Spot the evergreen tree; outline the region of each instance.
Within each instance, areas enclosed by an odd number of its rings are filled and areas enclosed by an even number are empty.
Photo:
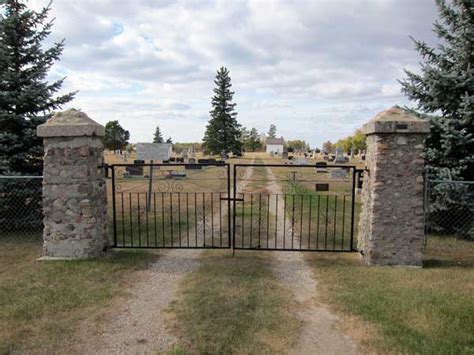
[[[236,104],[232,102],[234,93],[231,90],[231,79],[227,68],[221,67],[217,72],[216,78],[214,82],[216,86],[212,100],[212,105],[211,118],[208,124],[203,141],[203,148],[207,153],[216,154],[232,152],[235,154],[240,154],[242,147],[240,126],[236,119],[237,114],[235,111]]]
[[[431,125],[431,132],[426,142],[425,154],[427,165],[427,172],[433,177],[440,179],[448,178],[474,180],[473,166],[474,162],[474,9],[474,2],[470,0],[454,0],[449,4],[442,0],[437,0],[439,14],[441,21],[434,22],[434,31],[442,41],[435,49],[429,46],[424,42],[413,39],[416,49],[423,58],[420,75],[406,70],[407,78],[401,81],[402,91],[412,100],[417,102],[417,109],[422,117],[430,119]]]
[[[155,131],[154,136],[153,143],[162,143],[164,142],[161,131],[160,130],[159,126],[157,126]]]
[[[40,175],[42,171],[42,141],[36,135],[36,126],[43,123],[50,117],[52,111],[73,99],[75,92],[54,97],[63,84],[64,78],[51,83],[46,82],[47,74],[53,64],[59,59],[64,47],[64,40],[54,44],[48,49],[43,48],[42,43],[50,35],[53,21],[47,19],[50,9],[49,5],[38,12],[29,9],[20,0],[0,0],[0,160],[0,174],[17,174]]]
[[[267,134],[269,138],[276,138],[276,126],[273,124],[271,124],[269,130]]]
[[[123,129],[117,120],[113,121],[110,121],[106,124],[105,129],[105,135],[103,139],[104,144],[106,148],[113,151],[117,150],[121,150],[125,149],[128,143],[129,137],[129,131]]]
[[[246,151],[247,148],[248,141],[249,139],[249,135],[250,133],[246,127],[242,127],[241,130],[240,135],[240,139],[242,146]]]
[[[172,139],[170,136],[166,141],[166,143],[170,144],[174,143],[172,141]]]
[[[246,143],[246,150],[254,152],[262,148],[262,142],[260,141],[260,137],[256,128],[252,128],[249,133],[247,142]]]

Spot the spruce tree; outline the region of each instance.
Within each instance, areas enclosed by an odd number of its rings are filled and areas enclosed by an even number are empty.
[[[412,100],[417,102],[417,110],[421,116],[431,120],[431,132],[426,142],[425,156],[427,164],[426,168],[431,177],[439,179],[461,179],[474,180],[473,166],[474,162],[474,9],[474,2],[470,0],[454,0],[449,4],[441,0],[437,0],[438,9],[441,22],[434,22],[434,30],[441,41],[436,48],[430,47],[424,42],[413,39],[416,49],[423,59],[420,75],[415,73],[405,70],[407,76],[401,83],[403,92]]]
[[[276,138],[276,131],[277,133],[276,126],[273,124],[271,124],[268,132],[267,135],[270,138]]]
[[[161,130],[160,130],[159,126],[157,126],[155,131],[154,136],[153,143],[163,143],[164,141],[163,137],[162,136]]]
[[[18,0],[0,0],[0,160],[0,175],[9,174],[40,175],[42,171],[42,141],[36,135],[36,126],[43,123],[50,117],[52,111],[73,99],[75,92],[54,97],[63,84],[64,78],[51,83],[46,81],[47,74],[53,64],[58,61],[64,48],[64,40],[54,44],[49,48],[43,48],[42,42],[50,35],[54,20],[48,20],[49,5],[38,12],[28,9],[25,4]]]
[[[203,141],[203,147],[206,152],[212,154],[220,154],[222,151],[226,153],[231,152],[235,154],[240,154],[242,149],[242,143],[240,139],[241,132],[240,127],[236,119],[237,113],[235,109],[236,104],[232,102],[234,93],[231,90],[232,85],[228,69],[222,66],[217,72],[216,78],[214,82],[217,87],[213,90],[212,105],[213,109],[210,111],[211,117],[207,127]]]

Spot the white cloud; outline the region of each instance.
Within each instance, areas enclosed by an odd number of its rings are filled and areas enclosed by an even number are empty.
[[[433,42],[435,37],[430,30],[437,11],[431,0],[364,0],[313,1],[255,0],[177,1],[54,0],[51,15],[56,18],[51,41],[66,38],[66,47],[62,59],[49,75],[51,79],[67,76],[63,90],[80,90],[76,99],[67,107],[79,107],[101,123],[117,119],[129,130],[133,141],[150,141],[155,126],[159,123],[165,136],[172,136],[175,141],[199,141],[203,136],[209,111],[215,70],[223,64],[230,68],[240,123],[266,132],[270,123],[276,123],[279,133],[289,138],[302,138],[315,145],[345,136],[379,111],[395,104],[407,104],[396,81],[404,76],[402,68],[417,69],[419,58],[408,35]],[[45,5],[49,0],[33,0],[29,3],[36,8]]]

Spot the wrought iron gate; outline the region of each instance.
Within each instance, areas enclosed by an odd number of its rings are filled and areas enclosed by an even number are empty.
[[[207,164],[118,164],[110,166],[112,182],[111,186],[113,229],[113,246],[119,248],[231,248],[231,213],[229,200],[230,182],[230,169],[229,164],[209,163]]]
[[[359,171],[355,166],[339,165],[322,166],[306,165],[252,164],[235,164],[231,175],[230,164],[210,163],[206,164],[117,164],[110,166],[112,182],[110,189],[112,200],[113,245],[118,248],[224,248],[260,250],[281,250],[349,252],[354,250],[355,220],[359,206],[356,200],[356,184]]]
[[[238,249],[318,251],[349,252],[354,250],[354,223],[356,208],[356,176],[360,173],[355,166],[339,165],[268,165],[251,164],[245,165],[236,164],[234,168],[233,196],[235,201],[233,208],[233,248]]]

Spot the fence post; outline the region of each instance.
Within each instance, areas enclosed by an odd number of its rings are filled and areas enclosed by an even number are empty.
[[[362,196],[362,208],[359,227],[358,248],[363,252],[364,258],[368,264],[418,266],[422,266],[424,233],[424,208],[423,203],[424,197],[423,190],[424,186],[423,171],[424,162],[422,155],[424,139],[429,132],[430,126],[429,122],[412,115],[396,106],[379,114],[363,126],[363,132],[367,137],[366,171],[364,177]]]
[[[43,138],[44,150],[43,193],[43,202],[44,222],[43,239],[44,259],[85,258],[100,256],[107,246],[107,197],[105,177],[103,166],[103,144],[101,140],[105,132],[104,127],[92,120],[83,112],[74,109],[70,109],[56,114],[46,123],[37,127],[37,135]]]

